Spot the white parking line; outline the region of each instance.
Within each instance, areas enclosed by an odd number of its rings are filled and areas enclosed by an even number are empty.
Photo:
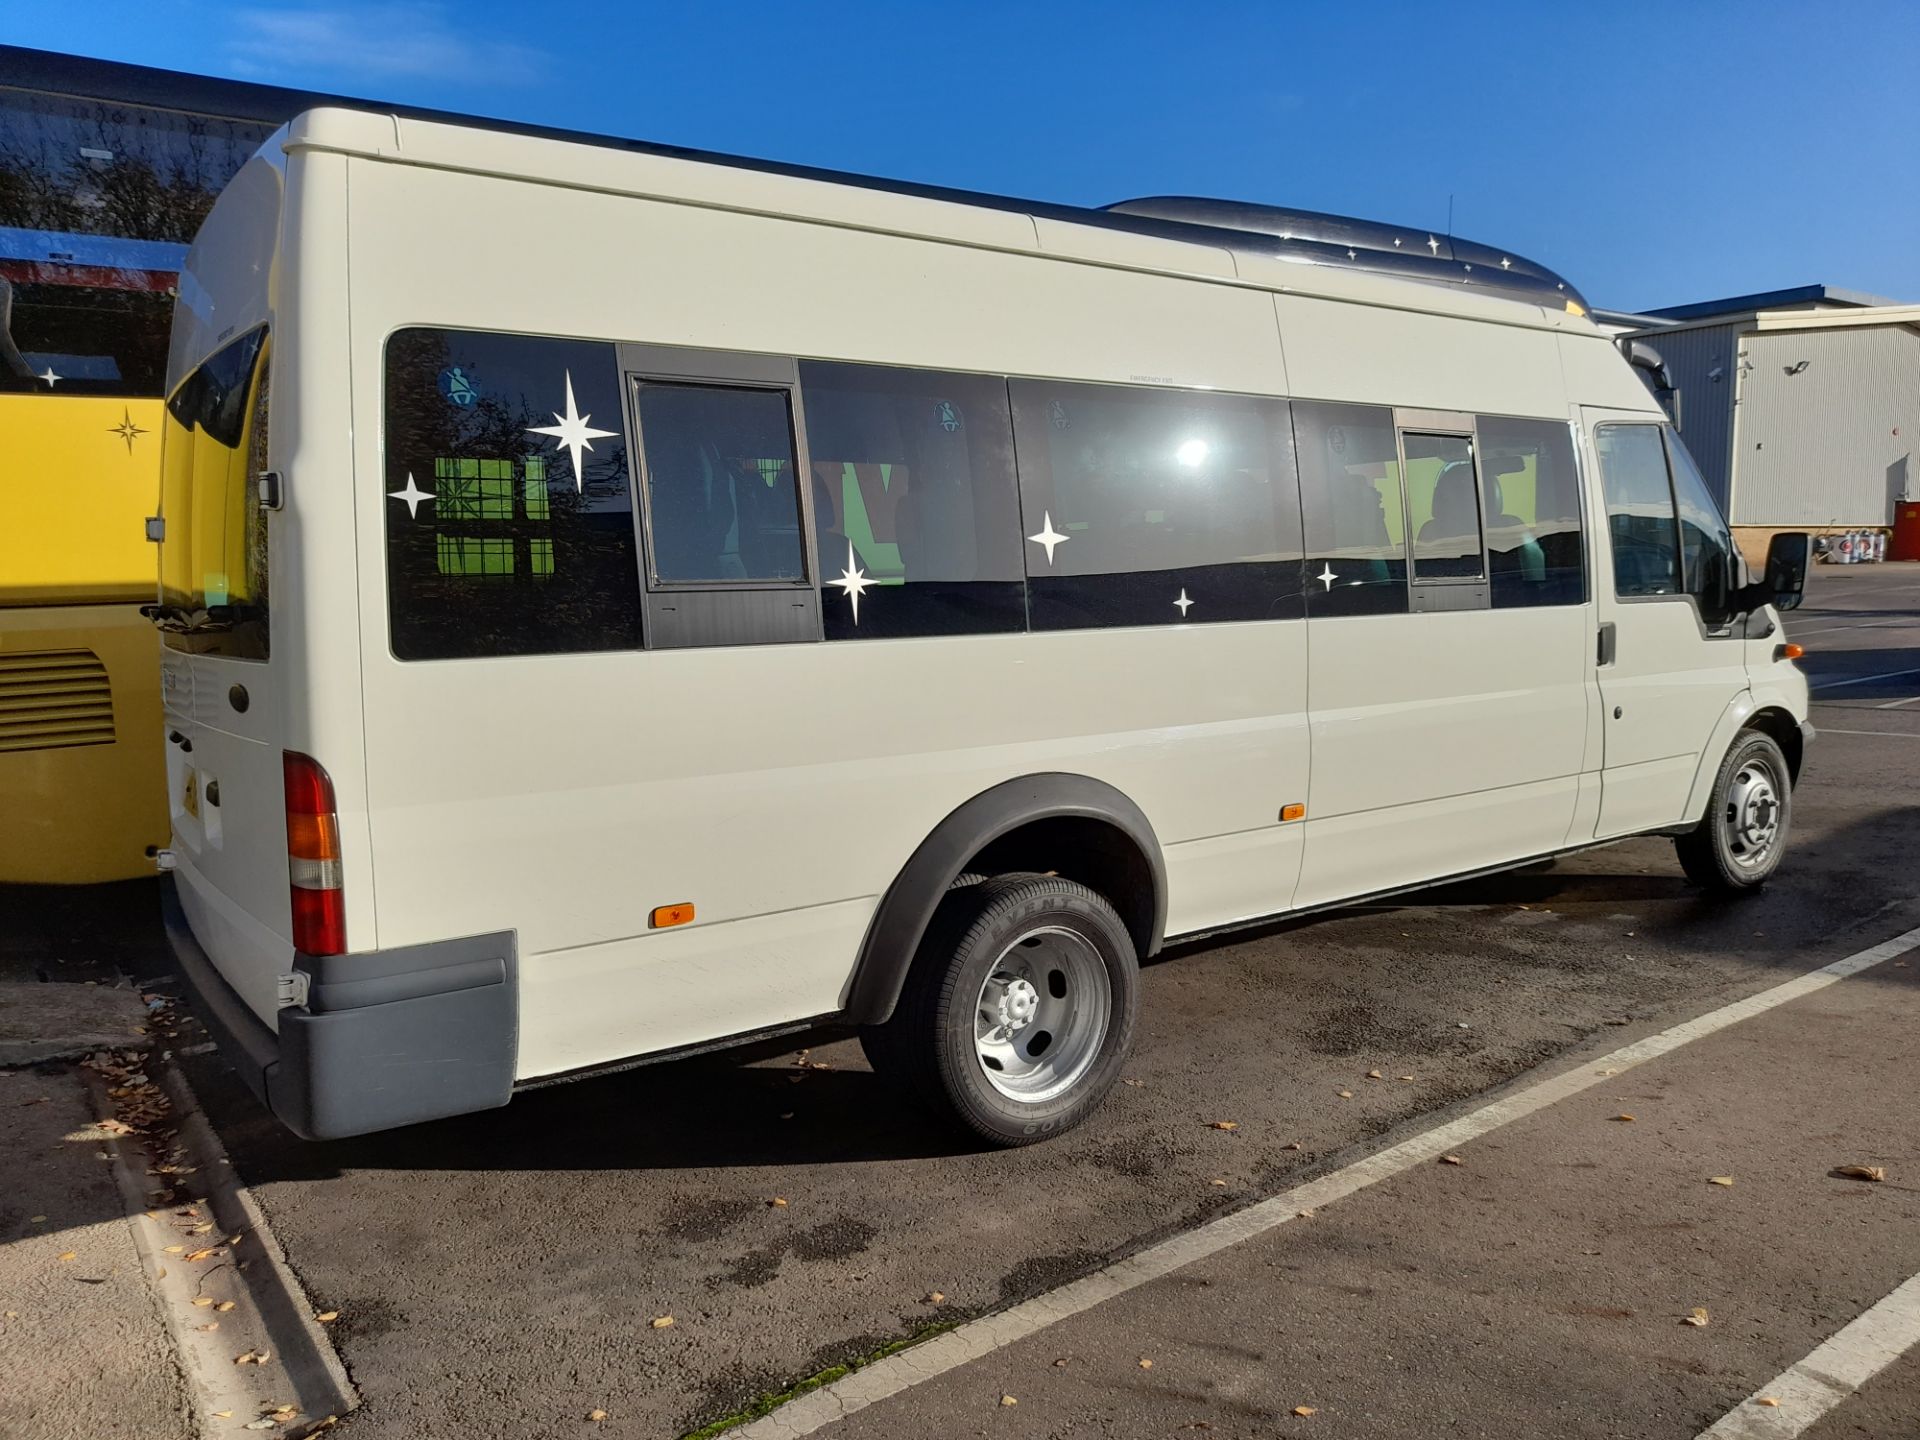
[[[1912,1277],[1801,1360],[1755,1392],[1753,1396],[1701,1433],[1697,1440],[1781,1440],[1800,1435],[1920,1340],[1920,1277]],[[1759,1404],[1762,1398],[1778,1401],[1776,1407]]]
[[[1920,732],[1898,732],[1864,731],[1848,729],[1839,729],[1822,724],[1819,728],[1819,734],[1838,734],[1854,736],[1873,736],[1889,738],[1920,738]]]
[[[1835,688],[1886,679],[1920,674],[1920,669],[1908,669],[1900,671],[1837,680],[1814,685],[1813,690],[1817,692]]]
[[[1821,989],[1920,946],[1920,927],[1855,954],[1621,1048],[1595,1060],[1520,1089],[1450,1122],[1442,1123],[1335,1172],[1161,1242],[1073,1282],[958,1327],[805,1394],[732,1433],[736,1440],[794,1440],[1184,1267],[1410,1169],[1428,1163],[1469,1142],[1618,1076],[1622,1072]]]

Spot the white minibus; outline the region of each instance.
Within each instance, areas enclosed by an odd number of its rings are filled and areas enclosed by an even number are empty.
[[[501,1105],[521,1086],[825,1024],[857,1027],[874,1067],[993,1144],[1022,1145],[1081,1121],[1114,1082],[1137,1020],[1139,964],[1166,942],[1502,868],[1635,834],[1672,834],[1687,875],[1714,892],[1751,890],[1781,861],[1809,702],[1778,621],[1804,585],[1805,537],[1781,537],[1756,581],[1646,380],[1658,357],[1605,336],[1565,280],[1517,255],[1423,231],[1196,199],[1082,211],[440,118],[325,107],[279,131],[223,192],[186,260],[171,341],[158,603],[171,816],[169,931],[183,971],[229,1057],[283,1122],[305,1137],[346,1136]]]

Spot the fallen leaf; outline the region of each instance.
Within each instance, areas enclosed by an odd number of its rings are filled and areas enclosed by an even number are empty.
[[[1735,1184],[1733,1176],[1711,1176],[1708,1181],[1710,1184],[1723,1187],[1731,1187]]]
[[[77,1252],[69,1250],[59,1254],[58,1259],[63,1262],[72,1261],[77,1258]]]
[[[1409,1074],[1396,1076],[1396,1078],[1401,1081],[1413,1081],[1416,1076]]]
[[[250,1431],[261,1431],[276,1428],[280,1422],[269,1416],[246,1423],[243,1428]]]
[[[1280,1147],[1284,1150],[1291,1151],[1300,1151],[1303,1147],[1302,1142],[1295,1141]]]
[[[1339,1098],[1353,1098],[1353,1092],[1346,1089],[1342,1089],[1337,1092]]]
[[[202,1333],[210,1333],[219,1330],[219,1322],[215,1321],[196,1327],[196,1330]]]
[[[1439,1162],[1448,1165],[1459,1166],[1463,1164],[1462,1159],[1456,1155],[1449,1154],[1441,1157]]]
[[[946,1298],[946,1293],[935,1290],[928,1293],[924,1303],[935,1304],[939,1304],[944,1302]]]
[[[1142,1369],[1151,1369],[1153,1365],[1153,1361],[1149,1358],[1145,1357],[1141,1357],[1138,1361],[1138,1367]]]
[[[1634,1122],[1636,1118],[1633,1114],[1623,1112],[1612,1117],[1615,1122]]]
[[[221,1302],[215,1307],[217,1311],[223,1313],[228,1312],[235,1308],[236,1302],[229,1300]]]
[[[1238,1122],[1229,1120],[1217,1120],[1208,1123],[1209,1128],[1225,1131],[1236,1131],[1239,1127]]]
[[[30,1223],[44,1223],[48,1218],[45,1214],[30,1216]]]
[[[1687,1316],[1682,1317],[1682,1323],[1697,1328],[1706,1327],[1710,1322],[1709,1310],[1705,1307],[1694,1307]]]
[[[1229,1182],[1223,1178],[1214,1178],[1209,1181],[1211,1186],[1218,1187],[1225,1187]]]
[[[1755,1403],[1761,1406],[1771,1408],[1776,1408],[1780,1405],[1780,1401],[1776,1398],[1771,1396],[1757,1397]]]
[[[1312,1218],[1315,1212],[1310,1207],[1297,1212],[1297,1218]]]
[[[209,1258],[218,1252],[216,1247],[209,1247],[194,1251],[186,1255],[185,1259],[189,1262],[198,1262]]]
[[[595,1408],[587,1412],[586,1421],[597,1423],[604,1422],[608,1417],[608,1412],[600,1408]]]
[[[212,1412],[213,1418],[232,1418],[234,1412],[230,1410],[224,1410],[222,1411]]]
[[[156,1279],[166,1279],[169,1273],[165,1266],[157,1267],[156,1274]]]
[[[651,1327],[655,1329],[671,1328],[675,1323],[674,1317],[670,1314],[655,1317],[651,1322]]]
[[[1055,1358],[1053,1364],[1055,1368],[1065,1368],[1069,1363],[1066,1357]]]
[[[1134,1078],[1123,1078],[1122,1083],[1128,1087],[1139,1088],[1144,1085],[1144,1081]]]
[[[1017,1398],[1010,1394],[1003,1394],[1000,1398],[999,1404],[1003,1407],[1012,1407],[1018,1404]]]
[[[314,1318],[318,1323],[325,1324],[331,1323],[339,1318],[339,1312],[335,1310],[328,1310],[316,1314]]]
[[[1315,1415],[1318,1410],[1314,1407],[1302,1405],[1293,1408],[1291,1413],[1295,1416],[1302,1417],[1309,1417]]]
[[[1885,1181],[1885,1167],[1861,1165],[1841,1165],[1829,1173],[1837,1178],[1851,1178],[1874,1182]]]
[[[180,1254],[187,1248],[183,1245],[177,1244],[168,1246],[163,1248],[164,1253],[171,1254]]]
[[[213,1305],[215,1301],[210,1297],[203,1296],[194,1298],[191,1303],[196,1307],[205,1307]]]
[[[1377,1069],[1373,1069],[1366,1072],[1366,1078],[1373,1079],[1379,1079],[1383,1078],[1383,1074],[1381,1070]]]
[[[775,1196],[769,1199],[768,1204],[770,1208],[786,1208],[790,1205],[786,1197]]]
[[[97,1122],[98,1128],[116,1136],[132,1134],[133,1127],[116,1118],[107,1118]]]

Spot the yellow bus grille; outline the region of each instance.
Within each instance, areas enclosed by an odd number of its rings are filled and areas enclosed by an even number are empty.
[[[106,668],[91,650],[82,649],[0,654],[0,753],[113,743],[115,734],[111,688]]]

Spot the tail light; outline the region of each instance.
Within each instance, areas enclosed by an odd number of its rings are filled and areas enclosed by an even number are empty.
[[[338,823],[333,785],[323,768],[311,758],[294,752],[283,752],[283,767],[293,943],[297,951],[313,955],[331,955],[345,953],[345,925]]]

